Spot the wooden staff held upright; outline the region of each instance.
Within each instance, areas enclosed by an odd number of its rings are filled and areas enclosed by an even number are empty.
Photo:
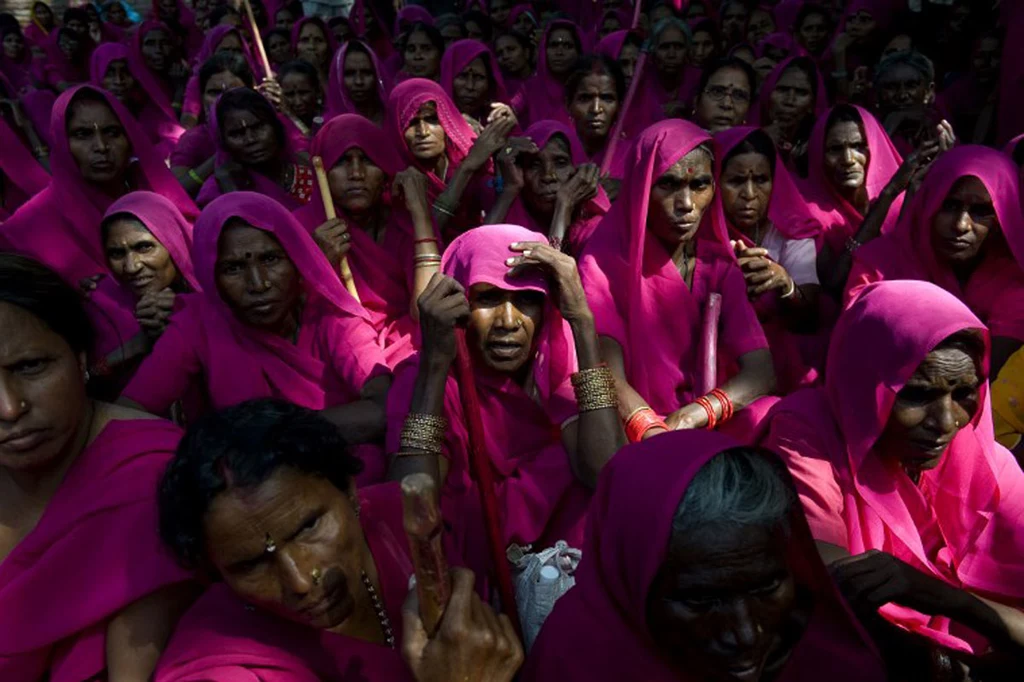
[[[332,220],[337,217],[325,169],[321,157],[315,155],[312,160],[327,220]],[[361,302],[348,261],[347,256],[342,256],[339,266],[340,276],[348,292],[355,298],[357,302]]]

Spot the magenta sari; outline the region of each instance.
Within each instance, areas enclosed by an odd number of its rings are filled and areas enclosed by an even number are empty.
[[[520,125],[527,126],[539,120],[552,120],[572,125],[565,103],[564,84],[556,79],[550,72],[547,65],[546,46],[551,33],[558,29],[568,29],[576,38],[577,44],[581,46],[580,52],[581,56],[587,52],[589,47],[584,33],[580,26],[568,20],[558,19],[549,23],[544,32],[537,53],[537,69],[535,75],[528,79],[511,104],[516,111]]]
[[[147,65],[142,52],[142,43],[147,34],[155,30],[162,30],[170,36],[174,36],[172,30],[164,23],[150,20],[143,23],[132,37],[130,44],[130,51],[128,57],[129,66],[132,74],[147,97],[151,105],[155,105],[164,118],[177,124],[178,116],[172,105],[172,98],[174,94],[163,76],[152,72]],[[180,131],[178,137],[182,136]]]
[[[581,541],[589,492],[575,479],[561,436],[561,429],[578,411],[569,376],[578,369],[572,332],[548,297],[542,326],[535,331],[536,354],[531,371],[536,393],[533,397],[511,377],[473,363],[485,437],[483,449],[492,463],[504,546],[512,542],[543,548],[563,539],[576,548]],[[441,494],[442,513],[447,522],[454,524],[452,538],[456,551],[479,576],[489,567],[488,543],[482,516],[480,491],[470,473],[470,445],[458,382],[450,374],[445,386],[444,415],[450,424],[443,448],[450,467]],[[513,225],[487,225],[467,232],[451,243],[444,254],[443,272],[468,289],[475,283],[485,283],[508,290],[549,292],[547,282],[539,274],[509,278],[504,260],[510,256],[509,244],[516,241],[544,241],[544,236]],[[409,410],[419,364],[416,355],[397,375],[388,400],[388,452],[398,452],[401,427]]]
[[[769,346],[747,294],[745,281],[731,252],[725,227],[709,206],[696,237],[696,264],[691,288],[687,286],[663,244],[646,229],[650,192],[658,177],[683,156],[712,139],[692,123],[668,119],[648,128],[638,139],[630,153],[619,196],[586,245],[580,258],[580,272],[595,318],[598,333],[613,338],[622,348],[628,382],[658,414],[667,415],[698,398],[700,329],[707,295],[717,291],[722,297],[719,339],[719,384],[735,373],[734,361],[743,355]],[[741,409],[734,421],[739,423],[747,417]]]
[[[952,295],[927,282],[895,281],[871,284],[841,315],[830,351],[825,387],[798,392],[780,402],[770,415],[770,431],[764,445],[782,453],[794,478],[815,539],[844,547],[854,554],[874,549],[888,552],[928,575],[1001,602],[1018,604],[1024,596],[1024,531],[1019,520],[1024,517],[1024,475],[1011,454],[994,440],[988,382],[982,377],[978,411],[954,439],[936,468],[925,472],[916,486],[898,465],[873,452],[873,446],[885,428],[898,393],[927,354],[949,336],[968,329],[984,333],[986,349],[982,372],[987,374],[989,345],[985,325]],[[980,652],[987,646],[976,635],[942,617],[932,617],[890,603],[879,610],[890,621],[953,649]],[[886,354],[869,352],[874,348],[887,348]]]
[[[160,7],[158,2],[154,2],[151,6],[151,12],[145,23],[152,21],[163,23],[171,29],[173,35],[181,40],[183,49],[187,58],[192,57],[200,48],[204,39],[204,32],[196,22],[196,16],[185,0],[176,0],[177,10],[177,19],[169,19],[160,15]]]
[[[640,680],[647,682],[695,682],[699,679],[671,665],[655,645],[646,620],[648,597],[661,566],[666,562],[674,515],[699,469],[719,453],[741,444],[721,434],[685,430],[664,435],[622,449],[602,472],[590,509],[588,531],[574,587],[556,603],[534,646],[521,675],[522,681],[601,682]],[[812,593],[815,607],[803,634],[776,682],[817,682],[823,669],[834,682],[886,679],[886,668],[872,643],[838,593],[817,554],[806,522],[798,511],[791,516],[787,562],[799,588]]]
[[[20,59],[10,59],[0,50],[0,73],[5,79],[9,91],[7,95],[15,98],[35,88],[35,80],[33,58],[30,45],[27,40]],[[4,37],[9,33],[3,32]]]
[[[345,114],[359,114],[357,107],[351,100],[344,83],[344,68],[350,42],[346,42],[335,54],[332,60],[327,87],[327,102],[326,115],[328,119]],[[383,116],[386,110],[390,88],[385,81],[385,74],[380,61],[375,52],[367,44],[360,42],[369,55],[376,77],[379,113]]]
[[[440,85],[454,102],[455,97],[453,81],[471,62],[478,58],[482,59],[489,74],[491,81],[489,92],[489,102],[496,103],[508,103],[510,99],[500,69],[490,48],[479,40],[467,39],[456,41],[445,50],[441,63]]]
[[[944,153],[936,160],[891,234],[883,236],[857,250],[847,285],[846,300],[852,300],[869,283],[880,280],[913,279],[931,282],[953,294],[987,325],[993,336],[1008,337],[1024,341],[1024,308],[1020,305],[1024,292],[1024,221],[1020,209],[1018,171],[1015,165],[1001,153],[988,147],[963,145]],[[932,244],[932,224],[947,195],[958,180],[970,176],[976,177],[984,184],[992,199],[999,225],[987,238],[994,241],[985,250],[984,261],[978,265],[965,285],[961,285],[951,267],[939,262]],[[1000,243],[1000,234],[1009,248]]]
[[[26,202],[44,190],[50,182],[50,176],[25,145],[18,134],[0,116],[0,173],[3,179],[2,205],[0,203],[0,221],[7,220]],[[3,228],[0,226],[0,240],[2,240]]]
[[[56,91],[59,83],[65,83],[72,85],[84,83],[89,80],[88,62],[92,43],[88,37],[82,37],[82,53],[86,58],[81,62],[68,58],[59,45],[60,36],[66,29],[61,27],[51,33],[41,45],[46,56],[43,60],[34,60],[37,68],[36,78],[40,83]]]
[[[792,62],[798,59],[810,59],[805,55],[793,55],[778,63],[765,79],[761,86],[759,98],[756,106],[752,107],[748,115],[752,126],[767,126],[770,122],[770,114],[771,96],[783,74],[791,66]],[[816,75],[814,117],[820,122],[828,110],[828,96],[825,82],[819,69],[815,67],[814,71]]]
[[[391,202],[391,197],[386,193],[379,198],[381,207],[391,205],[390,214],[383,238],[379,243],[351,216],[336,206],[337,216],[349,225],[351,248],[347,257],[361,302],[374,328],[379,334],[378,343],[383,348],[389,366],[394,367],[412,353],[419,337],[419,327],[409,316],[413,283],[414,232],[410,218],[404,208]],[[347,114],[329,121],[313,140],[312,154],[321,156],[327,169],[333,168],[351,148],[359,149],[391,179],[398,170],[400,165],[382,131],[362,116]],[[311,235],[326,219],[323,200],[317,186],[313,199],[304,207],[293,214]]]
[[[156,488],[181,436],[181,431],[169,422],[151,418],[110,421],[74,461],[34,528],[0,564],[0,678],[14,682],[47,679],[51,682],[76,682],[106,678],[106,631],[109,621],[125,608],[156,591],[191,579],[162,545],[157,530]],[[60,617],[39,617],[46,612]]]

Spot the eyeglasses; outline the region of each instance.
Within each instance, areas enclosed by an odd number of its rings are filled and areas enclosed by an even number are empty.
[[[730,96],[735,103],[746,103],[750,101],[750,94],[743,90],[727,88],[723,86],[709,86],[702,92],[713,100],[719,102],[724,100],[726,96]]]

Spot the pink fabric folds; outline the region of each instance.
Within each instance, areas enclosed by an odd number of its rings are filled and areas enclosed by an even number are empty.
[[[466,39],[457,41],[446,49],[442,58],[441,67],[440,84],[454,102],[455,97],[453,81],[471,62],[481,57],[491,78],[491,86],[489,92],[490,102],[509,103],[509,98],[500,69],[490,48],[478,40]]]
[[[37,78],[46,86],[56,91],[59,83],[74,85],[88,81],[88,60],[81,64],[69,59],[59,45],[60,35],[69,29],[62,27],[51,32],[41,45],[45,55],[44,59],[35,61],[37,68]],[[88,57],[91,51],[92,43],[90,38],[84,36],[79,38],[83,46],[80,54]]]
[[[5,220],[27,201],[45,189],[50,182],[50,176],[34,157],[32,153],[23,143],[18,133],[13,130],[4,119],[0,117],[0,172],[4,181],[3,203],[0,207],[0,221]],[[0,226],[0,242],[2,242],[3,228]]]
[[[576,573],[576,586],[558,601],[532,650],[521,677],[526,682],[556,679],[565,682],[599,682],[617,680],[643,680],[647,682],[696,682],[697,678],[669,664],[652,639],[646,617],[648,596],[659,570],[667,559],[673,517],[699,469],[716,455],[740,444],[721,434],[686,430],[665,435],[622,449],[603,471],[591,505],[582,561]],[[838,595],[816,553],[811,535],[801,514],[795,513],[791,520],[789,566],[799,587],[814,594],[815,608],[803,634],[779,677],[778,682],[807,682],[819,679],[823,668],[838,682],[886,679],[885,668],[868,637]]]
[[[789,69],[795,60],[799,60],[813,69],[816,80],[816,88],[814,116],[819,123],[824,119],[825,114],[828,110],[828,96],[824,79],[812,59],[803,55],[796,55],[781,61],[769,74],[761,85],[759,99],[757,105],[751,109],[748,117],[753,125],[769,125],[770,98],[784,72]]]
[[[203,99],[200,90],[199,72],[202,66],[206,61],[216,54],[221,43],[228,35],[233,34],[239,38],[242,46],[242,54],[249,66],[257,83],[264,77],[262,66],[256,62],[245,36],[238,27],[222,24],[212,28],[206,35],[201,47],[194,61],[193,69],[186,86],[185,99],[182,108],[183,115],[190,115],[201,121]]]
[[[344,83],[344,75],[345,61],[352,41],[348,41],[333,55],[327,87],[327,117],[331,118],[345,114],[358,114],[359,112],[355,104],[351,101]],[[375,52],[367,44],[360,41],[359,44],[364,48],[370,59],[374,70],[376,79],[379,111],[384,112],[388,101],[389,88],[385,81],[385,75],[382,65]]]
[[[534,544],[539,549],[562,539],[578,547],[581,540],[588,493],[575,479],[561,437],[561,426],[578,411],[569,377],[578,368],[571,331],[548,296],[542,325],[535,330],[532,374],[536,397],[532,397],[510,376],[496,372],[479,363],[473,363],[486,442],[482,445],[492,464],[504,543]],[[457,381],[450,374],[445,387],[444,412],[450,424],[444,447],[450,467],[441,495],[442,516],[454,525],[452,536],[457,551],[478,574],[489,566],[489,554],[478,489],[469,472],[469,438]],[[510,279],[505,261],[512,254],[508,245],[518,241],[544,241],[544,236],[515,225],[485,225],[459,236],[446,250],[441,270],[467,289],[480,282],[508,290],[528,290],[549,293],[547,282],[539,273]],[[388,400],[388,452],[398,452],[401,426],[408,412],[419,363],[411,360],[397,375]]]
[[[558,29],[568,29],[576,38],[577,44],[581,47],[580,55],[587,53],[588,47],[585,34],[579,25],[564,19],[556,19],[547,25],[537,50],[537,69],[535,75],[528,79],[518,94],[513,104],[521,125],[528,125],[541,120],[552,120],[572,124],[565,104],[564,85],[550,73],[547,63],[546,46],[551,33]]]
[[[129,63],[132,74],[151,101],[171,120],[177,121],[178,117],[173,108],[171,99],[174,94],[160,76],[152,72],[146,64],[142,51],[142,43],[147,34],[155,30],[162,30],[170,37],[174,36],[171,30],[165,23],[150,20],[143,23],[133,35],[130,44]]]
[[[1024,292],[1024,218],[1021,214],[1017,167],[1006,156],[991,148],[965,144],[944,153],[936,160],[891,234],[882,236],[857,251],[847,287],[847,299],[855,297],[866,284],[883,279],[917,279],[932,282],[956,296],[986,323],[994,336],[1007,336],[1024,341],[1024,312],[1019,303]],[[934,219],[953,186],[963,177],[977,177],[984,185],[992,199],[1000,229],[989,234],[984,259],[975,269],[965,286],[961,286],[952,268],[939,262],[932,244]],[[1004,247],[1000,235],[1009,249]]]
[[[827,243],[835,254],[845,249],[846,241],[855,234],[864,218],[857,209],[840,196],[831,185],[824,166],[825,142],[829,119],[834,111],[835,107],[825,115],[819,116],[811,135],[808,152],[809,175],[804,184],[804,193],[809,205],[822,225],[822,238],[819,242],[819,250],[822,243]],[[869,151],[869,158],[865,182],[869,200],[874,202],[899,168],[903,160],[883,127],[871,113],[858,106],[850,105],[859,115]],[[901,195],[893,204],[882,229],[883,234],[891,231],[901,210],[903,199]]]
[[[337,215],[349,225],[351,248],[347,257],[363,307],[380,336],[379,343],[384,348],[389,366],[393,367],[411,354],[419,335],[418,327],[409,316],[412,286],[414,245],[415,236],[409,215],[398,205],[393,203],[382,241],[378,244],[353,216],[347,215],[340,206],[336,206]],[[388,183],[398,171],[400,165],[383,132],[366,119],[356,114],[344,114],[328,122],[313,139],[311,153],[322,157],[326,169],[332,169],[350,149],[356,148],[386,174]],[[294,214],[310,234],[326,220],[323,200],[317,187],[310,202]],[[380,197],[380,207],[386,213],[389,197],[386,193]]]
[[[884,459],[871,449],[887,424],[897,394],[928,353],[949,336],[965,330],[976,330],[987,339],[982,372],[988,373],[988,336],[982,322],[952,295],[927,282],[897,281],[870,284],[839,318],[830,352],[825,388],[798,393],[781,402],[773,414],[772,430],[766,444],[782,451],[794,473],[816,537],[846,547],[853,555],[873,548],[891,553],[919,570],[954,585],[1004,602],[1019,603],[1024,596],[1024,475],[1010,453],[994,441],[988,383],[983,375],[979,391],[979,409],[968,425],[958,432],[936,468],[923,473],[917,486],[898,466]],[[944,618],[931,617],[889,603],[880,612],[895,623],[955,649],[970,650],[979,642]],[[820,502],[831,488],[831,503]],[[865,352],[874,348],[887,348],[887,353]]]
[[[402,621],[401,608],[407,593],[409,577],[413,574],[408,542],[402,525],[401,498],[398,485],[393,483],[360,489],[358,493],[361,512],[360,521],[379,576],[382,600],[396,637],[397,650],[355,638],[312,629],[260,610],[251,610],[222,583],[215,584],[184,615],[161,658],[154,676],[154,682],[204,682],[215,679],[225,682],[311,682],[352,679],[395,682],[413,682],[413,677],[401,655]]]
[[[13,550],[0,565],[0,678],[14,682],[43,679],[59,682],[105,679],[106,658],[105,640],[108,621],[126,607],[157,590],[190,579],[163,546],[158,535],[155,490],[182,434],[179,429],[169,422],[148,418],[110,421],[75,460],[33,530]],[[44,614],[61,614],[57,617],[40,617]]]
[[[686,285],[666,248],[646,228],[650,191],[657,179],[672,165],[699,145],[710,143],[709,135],[692,124],[681,120],[665,120],[648,128],[637,140],[628,157],[619,196],[586,245],[580,260],[580,272],[600,334],[613,338],[622,348],[629,382],[658,414],[667,415],[696,398],[700,322],[709,292],[723,295],[719,345],[719,382],[732,372],[731,362],[749,352],[767,347],[766,339],[746,293],[746,284],[731,252],[726,231],[709,206],[696,237],[696,263],[692,290]]]

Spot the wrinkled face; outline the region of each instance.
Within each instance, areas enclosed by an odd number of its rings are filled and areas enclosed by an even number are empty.
[[[687,53],[687,46],[686,37],[680,29],[673,27],[665,28],[657,39],[654,55],[657,69],[662,75],[669,76],[675,75],[681,72],[685,65]]]
[[[721,25],[723,34],[729,41],[737,41],[743,38],[744,30],[749,14],[745,4],[741,2],[730,2],[723,8]]]
[[[414,158],[423,163],[428,164],[435,162],[446,150],[446,136],[438,116],[436,106],[433,102],[428,102],[419,108],[416,115],[411,119],[405,130],[404,138],[407,146]]]
[[[16,471],[38,471],[56,465],[76,436],[87,407],[84,379],[86,360],[84,353],[77,356],[66,341],[32,313],[12,304],[0,302],[0,324],[5,331],[0,337],[0,468]]]
[[[352,148],[347,151],[328,173],[328,178],[333,200],[351,215],[361,215],[377,205],[380,200],[386,181],[386,174],[360,148]]]
[[[660,650],[689,676],[709,682],[756,682],[761,679],[773,679],[772,671],[777,671],[785,665],[791,651],[786,644],[786,631],[799,607],[796,581],[786,559],[788,535],[784,527],[771,528],[716,524],[683,538],[674,533],[669,544],[669,552],[649,591],[647,605],[647,626]]]
[[[980,83],[989,84],[996,82],[998,78],[1001,61],[1001,47],[998,39],[990,37],[979,41],[972,55],[972,63],[974,71]]]
[[[897,395],[883,433],[875,445],[875,450],[885,458],[899,463],[910,473],[916,473],[936,467],[957,433],[972,420],[980,405],[979,387],[984,380],[980,371],[980,358],[974,358],[959,348],[948,347],[931,351]]]
[[[862,10],[847,18],[846,25],[846,31],[850,37],[862,42],[868,38],[873,33],[876,26],[876,21],[869,12]]]
[[[710,155],[700,148],[693,150],[679,160],[657,179],[651,190],[647,219],[647,228],[665,245],[674,246],[691,241],[698,231],[703,214],[712,201],[715,189]]]
[[[241,322],[267,333],[278,334],[289,325],[301,296],[301,280],[296,268],[274,235],[251,226],[238,219],[224,228],[220,236],[215,275],[220,296]]]
[[[576,130],[581,139],[592,140],[604,139],[608,136],[617,116],[620,105],[613,78],[609,74],[591,73],[584,77],[580,83],[572,100],[569,104],[569,113],[575,123]]]
[[[150,30],[143,38],[141,50],[147,68],[158,74],[164,74],[170,68],[173,54],[173,44],[170,38],[163,29]]]
[[[320,93],[308,75],[293,71],[282,78],[280,82],[284,98],[293,114],[303,120],[309,120],[320,114],[319,97]]]
[[[812,13],[807,15],[797,31],[797,37],[800,42],[809,53],[816,55],[824,48],[829,36],[827,19],[824,14]]]
[[[529,67],[528,54],[519,41],[510,36],[502,36],[497,39],[495,50],[498,62],[500,67],[504,73],[512,75],[520,74]]]
[[[551,74],[560,77],[567,75],[580,55],[572,32],[565,28],[558,28],[550,32],[545,48],[548,69]]]
[[[129,69],[127,61],[122,59],[110,62],[105,73],[101,83],[102,87],[113,95],[120,101],[124,102],[135,86],[136,82]]]
[[[216,48],[215,52],[232,52],[241,55],[244,53],[243,48],[243,44],[240,35],[233,31],[224,36]]]
[[[752,95],[746,73],[734,68],[723,68],[718,70],[709,78],[704,90],[697,98],[696,107],[696,121],[710,132],[715,133],[740,125],[746,120]]]
[[[543,216],[550,215],[554,209],[558,191],[569,179],[575,170],[568,142],[560,135],[553,135],[538,154],[525,157],[523,162],[524,178],[523,199],[531,210]]]
[[[875,89],[879,108],[885,112],[913,109],[928,104],[932,100],[934,92],[934,84],[927,81],[925,75],[908,64],[899,64],[889,68],[878,78]]]
[[[834,188],[842,194],[849,194],[863,187],[866,181],[866,175],[870,159],[870,152],[865,134],[858,123],[847,121],[842,121],[833,125],[826,133],[824,155],[824,165],[827,178]]]
[[[342,625],[357,610],[357,594],[365,590],[360,580],[365,541],[349,491],[340,491],[326,479],[281,466],[264,482],[256,486],[228,488],[212,501],[203,520],[207,557],[224,581],[240,598],[282,618],[318,629],[331,629]]]
[[[245,166],[252,166],[264,164],[278,156],[279,146],[274,128],[270,122],[261,119],[253,112],[243,109],[229,109],[222,114],[221,131],[225,148],[237,162]]]
[[[715,52],[716,47],[713,38],[712,34],[707,31],[698,31],[693,34],[692,43],[690,53],[690,58],[692,65],[699,68],[703,68],[709,63]]]
[[[64,30],[60,32],[58,39],[58,46],[62,53],[70,59],[76,58],[81,49],[81,42],[77,33],[69,30]]]
[[[372,101],[376,95],[376,75],[370,56],[360,51],[348,51],[345,58],[343,77],[345,89],[350,99],[358,105]]]
[[[752,230],[766,220],[773,183],[773,174],[770,160],[762,154],[753,152],[735,155],[727,161],[723,169],[719,184],[724,212],[729,222],[744,232]]]
[[[106,230],[107,235],[104,245],[107,263],[114,276],[121,285],[128,288],[139,298],[148,293],[154,294],[171,286],[178,277],[178,271],[168,251],[154,236],[141,221],[133,217],[126,216],[113,219]]]
[[[410,35],[407,41],[404,53],[404,70],[411,76],[432,79],[438,76],[441,54],[425,32],[417,31]]]
[[[460,111],[464,113],[473,114],[480,111],[487,105],[490,86],[490,77],[487,65],[481,56],[472,61],[460,72],[453,78],[453,98]]]
[[[999,230],[999,223],[991,195],[981,180],[974,176],[967,176],[959,179],[953,186],[932,220],[932,245],[940,259],[953,264],[974,262],[981,254],[990,233]]]
[[[230,71],[223,71],[212,76],[208,81],[203,94],[204,104],[204,109],[209,113],[215,104],[218,97],[229,89],[240,87],[244,87],[245,83],[240,78]]]
[[[329,58],[329,43],[326,35],[321,27],[316,22],[307,22],[301,29],[297,43],[297,57],[306,61],[319,69],[325,65]]]
[[[469,300],[471,310],[468,326],[471,347],[475,349],[486,366],[500,373],[514,374],[526,369],[533,358],[535,334],[543,322],[544,293],[526,290],[516,291],[501,289],[488,284],[479,283],[470,287]]]
[[[10,59],[19,59],[24,51],[24,40],[22,35],[12,32],[4,36],[3,41],[3,46],[4,56]]]
[[[266,42],[266,48],[268,53],[268,57],[273,63],[280,64],[290,60],[292,58],[290,42],[283,35],[277,34],[272,34]]]
[[[814,93],[813,86],[809,77],[801,68],[787,68],[779,79],[775,88],[770,95],[769,116],[773,122],[777,122],[784,126],[795,125],[807,116],[811,115],[814,109]]]
[[[489,4],[489,15],[495,26],[499,26],[504,25],[510,13],[513,4],[508,0],[491,0]]]
[[[282,28],[290,31],[295,22],[295,18],[291,11],[285,8],[277,11],[275,15],[275,28]]]
[[[632,81],[639,54],[639,48],[635,45],[627,43],[623,45],[619,55],[618,61],[619,65],[622,70],[625,77],[625,81],[627,89]]]
[[[763,9],[757,7],[750,15],[747,25],[747,42],[753,45],[759,44],[762,39],[775,31],[776,26],[771,14]]]
[[[883,50],[882,54],[882,58],[896,53],[907,52],[913,49],[913,45],[912,38],[906,34],[899,34],[892,38]]]
[[[124,25],[127,21],[127,14],[124,8],[118,1],[109,5],[107,9],[107,18],[109,22],[118,25]]]
[[[94,100],[83,99],[73,103],[67,121],[67,129],[69,148],[83,179],[92,184],[106,186],[122,183],[129,164],[132,148],[122,123],[106,103]]]

